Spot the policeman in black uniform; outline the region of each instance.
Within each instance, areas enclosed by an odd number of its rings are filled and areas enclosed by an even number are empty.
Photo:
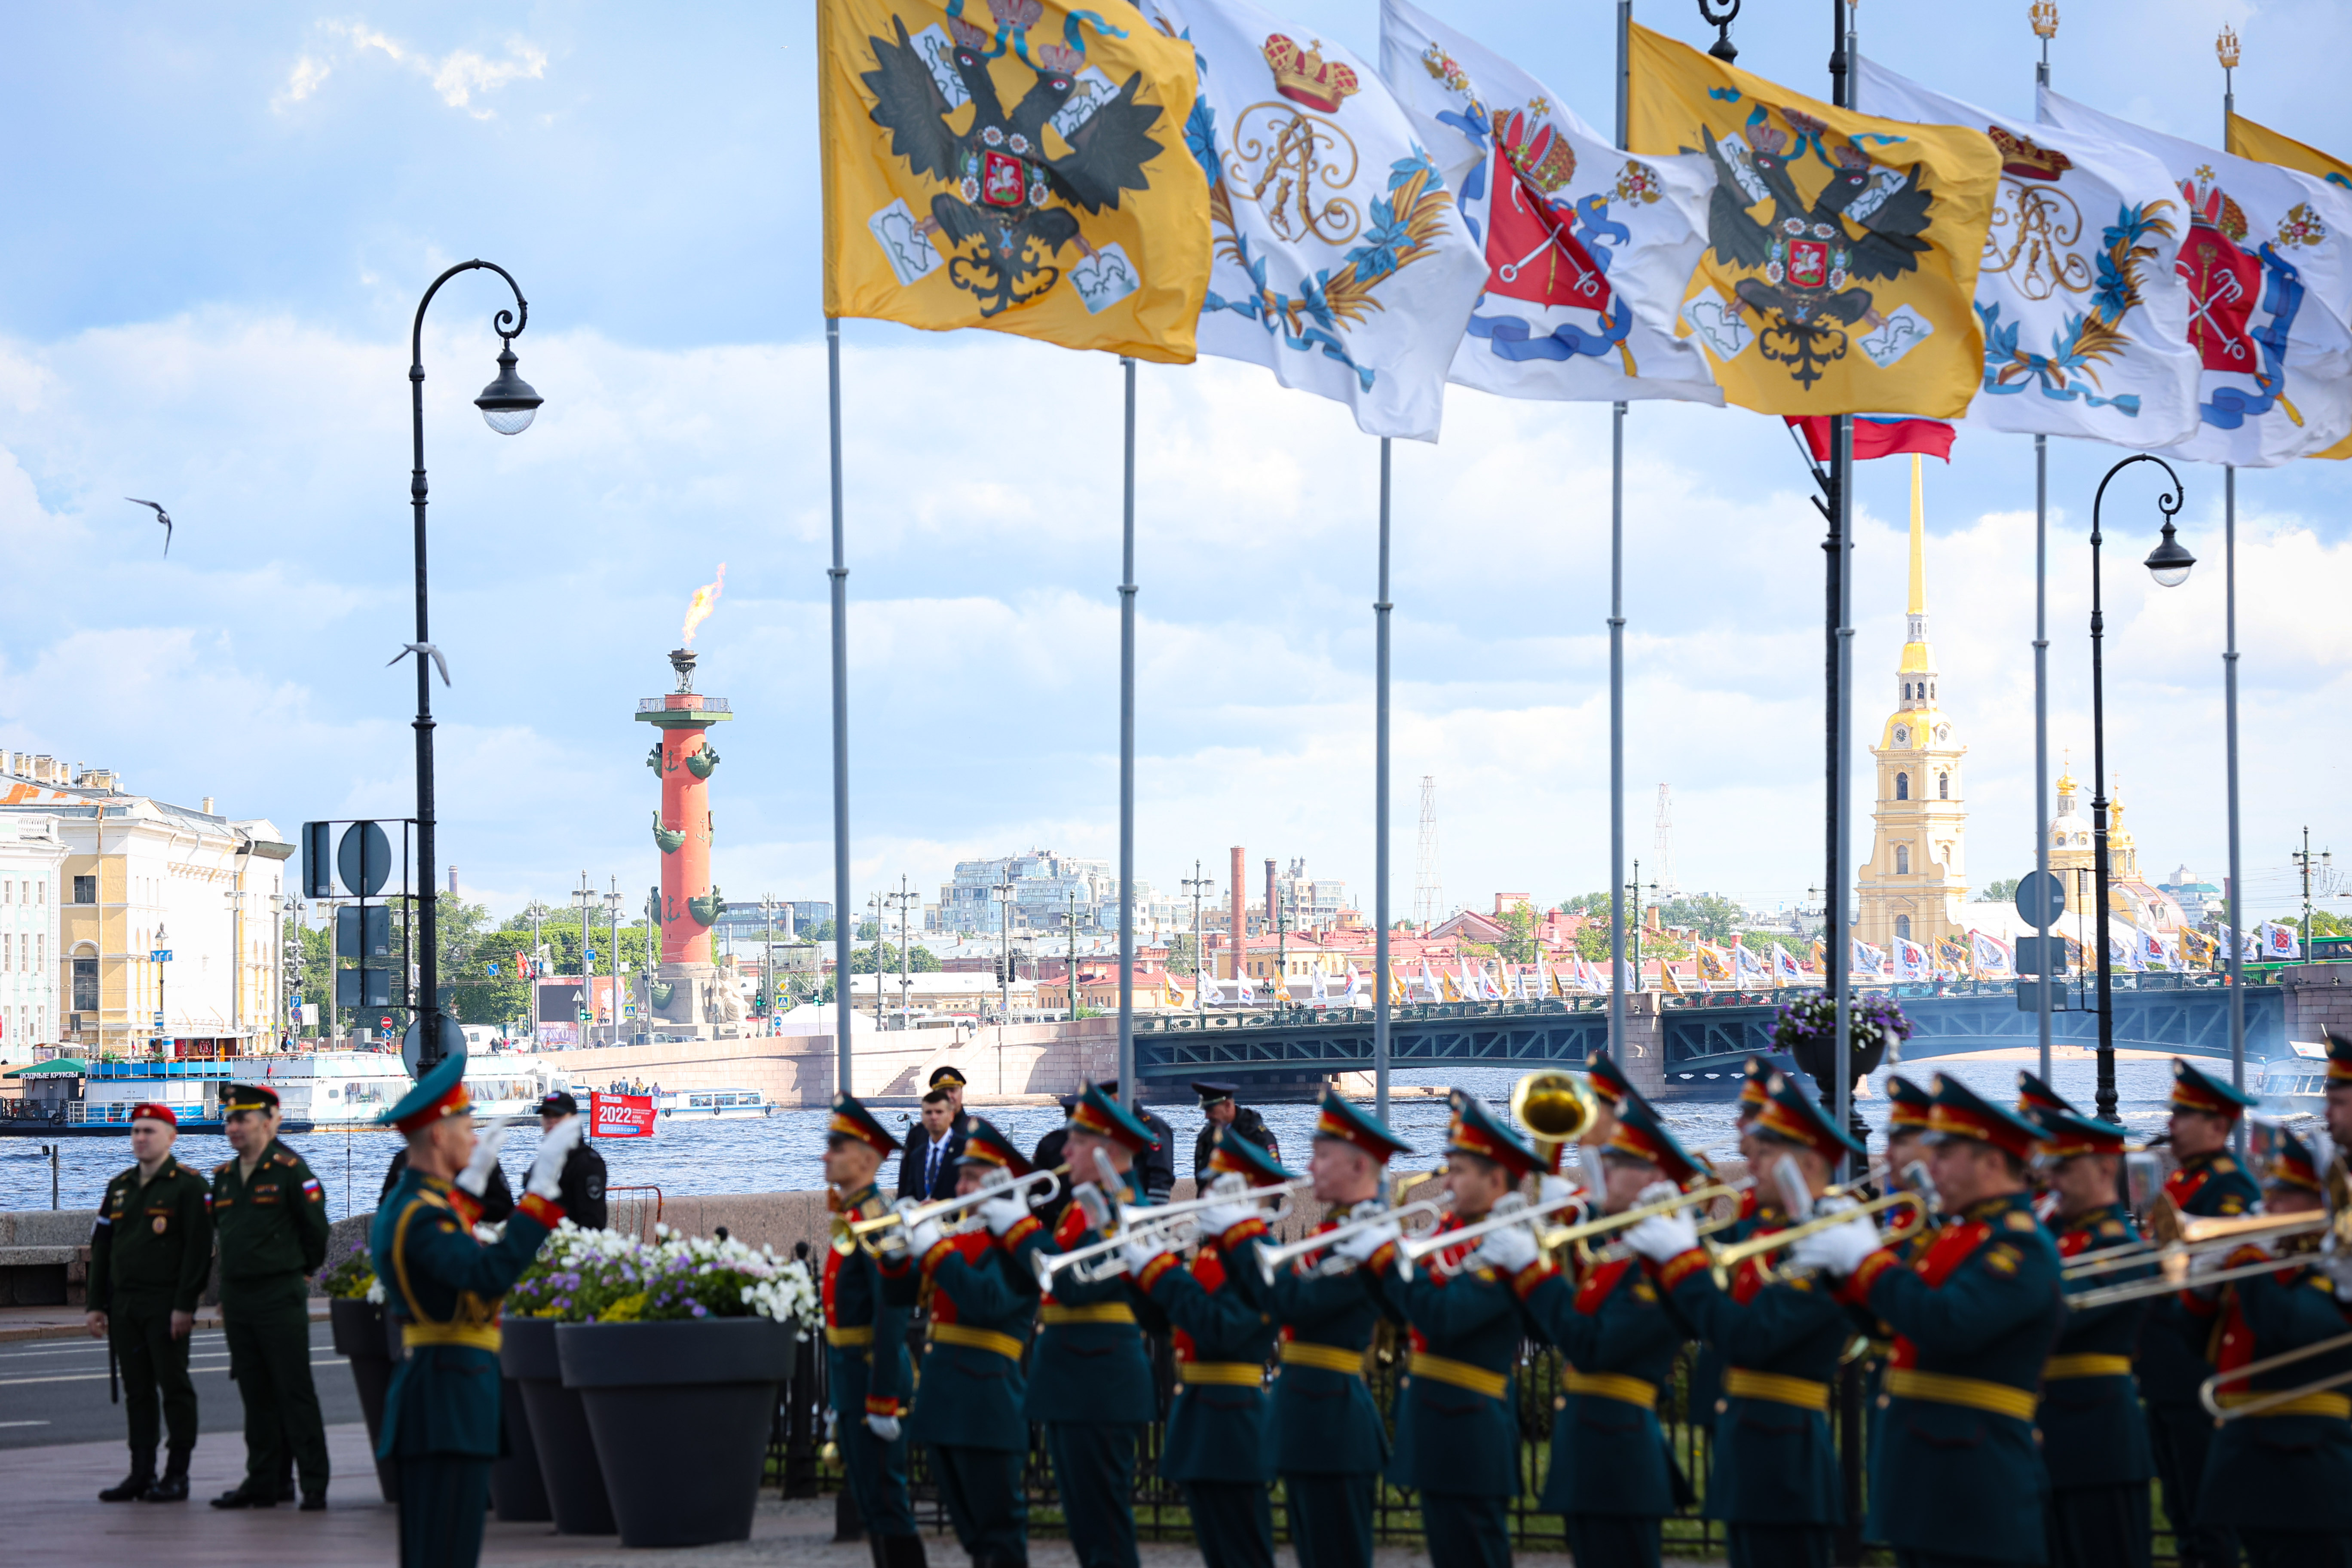
[[[589,1143],[584,1125],[580,1139],[572,1148],[562,1168],[557,1204],[579,1228],[607,1228],[607,1169],[602,1155]],[[543,1135],[551,1133],[580,1114],[574,1096],[559,1089],[545,1096],[537,1107]],[[494,1174],[493,1186],[503,1187],[503,1179]]]
[[[1206,1121],[1196,1137],[1193,1163],[1196,1190],[1203,1192],[1214,1173],[1208,1169],[1215,1136],[1220,1127],[1230,1129],[1230,1134],[1256,1145],[1274,1163],[1280,1163],[1279,1142],[1255,1109],[1237,1106],[1235,1084],[1201,1079],[1190,1085],[1197,1096]]]

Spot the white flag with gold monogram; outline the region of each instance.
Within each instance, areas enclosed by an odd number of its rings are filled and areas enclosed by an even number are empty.
[[[1265,365],[1283,384],[1347,403],[1367,434],[1435,441],[1439,433],[1447,371],[1486,279],[1487,266],[1437,167],[1375,69],[1339,45],[1235,0],[1146,0],[1146,16],[1193,46],[1201,87],[1184,136],[1208,177],[1213,247],[1212,276],[1197,336],[1198,352]]]

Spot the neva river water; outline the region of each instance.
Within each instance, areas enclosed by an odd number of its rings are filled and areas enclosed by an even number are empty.
[[[825,1110],[787,1111],[767,1120],[669,1123],[650,1140],[599,1141],[614,1185],[656,1184],[668,1195],[808,1190],[822,1186],[821,1158]],[[373,1209],[397,1138],[389,1132],[330,1132],[289,1138],[321,1180],[334,1217]],[[62,1208],[94,1208],[108,1179],[131,1163],[125,1137],[64,1139],[58,1185]],[[50,1203],[50,1168],[37,1139],[0,1138],[0,1209],[47,1208]],[[2121,1113],[2137,1139],[2161,1130],[2170,1079],[2167,1063],[2126,1061],[2116,1068]],[[1686,1147],[1728,1154],[1732,1139],[1733,1107],[1721,1103],[1666,1105],[1665,1117]],[[1394,1100],[1391,1121],[1418,1152],[1404,1163],[1435,1163],[1448,1115],[1443,1098]],[[1950,1072],[1995,1102],[2014,1102],[2017,1061],[1928,1063],[1898,1069],[1924,1083],[1936,1071]],[[1519,1072],[1512,1069],[1466,1068],[1451,1074],[1398,1073],[1396,1084],[1451,1084],[1481,1095],[1500,1109]],[[1261,1108],[1289,1164],[1304,1167],[1314,1118],[1312,1105],[1286,1104]],[[1026,1149],[1061,1121],[1051,1105],[977,1109]],[[1175,1131],[1178,1175],[1190,1177],[1192,1144],[1203,1118],[1191,1106],[1155,1106]],[[2054,1064],[2054,1088],[2088,1110],[2095,1099],[2095,1066],[2085,1059]],[[231,1156],[224,1137],[189,1134],[176,1147],[182,1162],[205,1171]],[[525,1124],[508,1139],[501,1160],[518,1193],[537,1141],[536,1128]],[[1859,1106],[1874,1128],[1884,1124],[1883,1071]],[[894,1131],[911,1111],[881,1112]]]

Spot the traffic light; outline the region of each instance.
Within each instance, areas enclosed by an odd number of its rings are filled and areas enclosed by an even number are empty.
[[[995,958],[993,966],[995,982],[1000,987],[1006,983],[1005,959],[1002,954]]]

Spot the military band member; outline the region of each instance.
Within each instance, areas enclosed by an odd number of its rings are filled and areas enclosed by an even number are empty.
[[[1563,1515],[1570,1553],[1581,1563],[1656,1566],[1663,1518],[1676,1508],[1677,1479],[1654,1413],[1658,1389],[1669,1383],[1685,1331],[1666,1310],[1651,1270],[1641,1256],[1604,1249],[1572,1284],[1541,1256],[1531,1228],[1516,1227],[1481,1247],[1484,1256],[1509,1274],[1531,1323],[1566,1357],[1562,1395],[1554,1415],[1549,1470],[1538,1508]],[[1628,1094],[1618,1105],[1613,1132],[1601,1152],[1602,1213],[1614,1214],[1672,1196],[1704,1173],[1642,1097]]]
[[[1035,1319],[1036,1293],[983,1225],[947,1234],[936,1220],[916,1226],[907,1240],[914,1266],[886,1273],[885,1297],[897,1305],[928,1304],[928,1346],[908,1426],[908,1439],[926,1446],[945,1510],[974,1568],[1025,1568],[1026,1502],[1023,1468],[1029,1444],[1029,1426],[1023,1408],[1028,1384],[1023,1363]],[[956,1193],[970,1194],[1032,1173],[1030,1164],[992,1123],[975,1116],[965,1120]]]
[[[1277,1338],[1277,1324],[1237,1279],[1240,1270],[1256,1271],[1255,1245],[1267,1234],[1264,1208],[1245,1196],[1248,1187],[1277,1187],[1297,1178],[1256,1143],[1221,1125],[1210,1153],[1208,1194],[1228,1200],[1199,1214],[1197,1247],[1189,1267],[1159,1237],[1147,1234],[1126,1247],[1129,1279],[1164,1312],[1171,1327],[1178,1380],[1157,1473],[1182,1489],[1206,1568],[1273,1568],[1274,1550],[1269,1489],[1275,1476],[1264,1376]]]
[[[1426,1541],[1433,1568],[1496,1568],[1511,1561],[1506,1510],[1518,1492],[1517,1404],[1512,1390],[1523,1329],[1517,1288],[1538,1285],[1547,1270],[1522,1258],[1512,1273],[1478,1250],[1465,1246],[1431,1256],[1406,1279],[1391,1239],[1368,1258],[1364,1272],[1411,1326],[1411,1354],[1395,1405],[1396,1448],[1387,1472],[1390,1482],[1419,1490]],[[1486,1217],[1507,1194],[1517,1204],[1517,1183],[1542,1169],[1543,1160],[1472,1094],[1454,1090],[1444,1184],[1454,1199],[1442,1232]],[[1522,1226],[1497,1231],[1505,1249],[1527,1234]]]
[[[2201,1524],[2198,1502],[2214,1426],[2196,1396],[2199,1386],[2212,1369],[2207,1355],[2208,1325],[2172,1297],[2156,1302],[2142,1331],[2137,1367],[2168,1518],[2176,1534],[2181,1568],[2229,1568],[2236,1562],[2236,1548],[2226,1530]],[[2164,1184],[2164,1194],[2181,1215],[2198,1217],[2233,1216],[2259,1211],[2262,1191],[2228,1149],[2231,1136],[2253,1099],[2176,1058],[2168,1130],[2178,1168]]]
[[[1287,1524],[1299,1568],[1371,1568],[1374,1503],[1381,1470],[1391,1458],[1387,1426],[1366,1383],[1366,1363],[1383,1310],[1358,1270],[1365,1258],[1398,1236],[1393,1224],[1362,1229],[1322,1253],[1306,1255],[1267,1283],[1254,1258],[1227,1250],[1230,1284],[1258,1301],[1280,1329],[1280,1368],[1271,1391],[1271,1451],[1284,1487]],[[1390,1206],[1382,1192],[1389,1159],[1412,1152],[1381,1120],[1326,1087],[1319,1107],[1309,1163],[1316,1200],[1328,1207],[1318,1233],[1378,1215]]]
[[[2251,1568],[2336,1568],[2352,1561],[2352,1395],[2341,1383],[2217,1423],[2200,1489],[2200,1522],[2234,1532]],[[2275,1258],[2280,1268],[2187,1293],[2189,1311],[2216,1326],[2217,1370],[2222,1373],[2346,1334],[2352,1327],[2352,1304],[2330,1273],[2318,1268],[2320,1235],[2313,1233],[2251,1244],[2230,1251],[2222,1267],[2251,1266]],[[2230,1413],[2315,1383],[2352,1373],[2352,1353],[2337,1350],[2219,1384],[2215,1401]],[[2321,1178],[2307,1147],[2284,1127],[2264,1196],[2270,1214],[2320,1214],[2327,1206]]]
[[[2056,1248],[2031,1211],[2024,1173],[2040,1130],[1948,1076],[1937,1076],[1929,1131],[1929,1171],[1949,1217],[1908,1268],[1864,1217],[1796,1242],[1787,1262],[1841,1279],[1840,1297],[1891,1325],[1897,1337],[1885,1383],[1881,1427],[1873,1457],[1866,1536],[1891,1544],[1902,1568],[1929,1568],[1965,1562],[2040,1563],[2047,1557],[2043,1471],[2032,1425],[2044,1362],[2063,1319]]]
[[[1769,1100],[1769,1085],[1781,1072],[1769,1058],[1752,1053],[1743,1062],[1742,1080],[1735,1109],[1737,1150],[1751,1178],[1746,1190],[1740,1194],[1731,1225],[1717,1236],[1724,1246],[1745,1238],[1763,1225],[1782,1223],[1779,1196],[1770,1182],[1756,1179],[1765,1168],[1764,1153],[1754,1135],[1759,1118]],[[1702,1337],[1694,1361],[1688,1404],[1696,1422],[1712,1426],[1723,1406],[1722,1382],[1725,1367],[1723,1352],[1712,1340]]]
[[[2150,1481],[2154,1472],[2149,1436],[2131,1361],[2148,1308],[2143,1300],[2071,1310],[2045,1366],[2040,1423],[2052,1489],[2050,1541],[2052,1568],[2147,1568],[2152,1552]],[[2126,1131],[2118,1126],[2044,1106],[2033,1117],[2046,1132],[2041,1153],[2055,1202],[2050,1224],[2062,1259],[2133,1244],[2139,1238],[2129,1210],[2117,1194]],[[2076,1289],[2120,1285],[2144,1276],[2144,1270],[2119,1270],[2084,1277]]]
[[[1041,1332],[1033,1351],[1024,1413],[1041,1425],[1076,1556],[1083,1568],[1138,1568],[1131,1497],[1140,1431],[1158,1415],[1150,1364],[1128,1280],[1121,1273],[1086,1282],[1065,1271],[1040,1302]],[[1066,1127],[1065,1153],[1076,1189],[1051,1234],[1015,1195],[981,1205],[981,1214],[1024,1279],[1034,1280],[1038,1259],[1107,1237],[1116,1226],[1117,1205],[1145,1203],[1138,1157],[1154,1143],[1150,1129],[1098,1085],[1089,1085],[1075,1099]],[[1101,1165],[1108,1165],[1110,1186],[1105,1187]]]
[[[198,1436],[198,1405],[187,1363],[194,1315],[210,1272],[212,1244],[209,1191],[203,1176],[180,1165],[173,1154],[177,1117],[166,1104],[143,1103],[131,1108],[131,1135],[135,1164],[108,1184],[92,1232],[87,1289],[87,1323],[93,1337],[108,1337],[121,1367],[129,1426],[131,1469],[121,1484],[100,1492],[100,1500],[183,1501],[188,1498],[188,1460]],[[160,1479],[154,1471],[155,1447],[168,1430],[167,1465]]]
[[[824,1159],[835,1237],[827,1252],[821,1289],[835,1438],[877,1568],[907,1568],[925,1563],[924,1547],[914,1521],[906,1476],[906,1443],[901,1425],[913,1384],[907,1345],[908,1310],[885,1299],[881,1265],[846,1228],[852,1219],[878,1217],[888,1211],[875,1183],[882,1160],[898,1145],[867,1109],[846,1093],[835,1095]]]
[[[221,1311],[232,1371],[244,1405],[247,1469],[241,1485],[211,1500],[218,1508],[273,1507],[278,1500],[282,1447],[292,1447],[304,1510],[323,1510],[329,1479],[328,1451],[310,1363],[310,1327],[307,1277],[325,1260],[330,1225],[322,1186],[301,1158],[278,1141],[278,1095],[264,1085],[231,1084],[225,1096],[225,1131],[236,1155],[213,1172],[213,1217],[219,1252]]]
[[[1590,1052],[1585,1066],[1587,1084],[1600,1114],[1579,1140],[1582,1145],[1596,1148],[1605,1144],[1613,1131],[1613,1119],[1618,1106],[1627,1098],[1638,1094],[1605,1047]]]
[[[467,1058],[452,1054],[425,1073],[379,1121],[405,1135],[409,1159],[389,1201],[378,1208],[370,1234],[373,1266],[387,1292],[388,1312],[400,1324],[404,1354],[387,1390],[376,1455],[397,1462],[400,1481],[399,1542],[403,1568],[468,1568],[479,1559],[492,1463],[501,1451],[499,1303],[564,1215],[555,1201],[563,1164],[581,1134],[576,1119],[542,1137],[519,1203],[496,1243],[483,1244],[473,1234],[504,1128],[477,1138],[463,1079]]]
[[[1741,1262],[1726,1288],[1718,1285],[1690,1217],[1679,1215],[1643,1221],[1625,1235],[1625,1246],[1652,1261],[1675,1306],[1727,1363],[1715,1420],[1714,1468],[1706,1492],[1707,1516],[1727,1521],[1731,1568],[1826,1568],[1843,1514],[1840,1469],[1829,1424],[1830,1396],[1852,1328],[1846,1310],[1822,1283],[1799,1274],[1764,1270],[1754,1258]],[[1778,1167],[1791,1169],[1815,1201],[1826,1191],[1842,1159],[1867,1152],[1793,1077],[1775,1073],[1748,1139],[1759,1191],[1773,1193],[1777,1202],[1748,1234],[1766,1235],[1787,1228]]]

